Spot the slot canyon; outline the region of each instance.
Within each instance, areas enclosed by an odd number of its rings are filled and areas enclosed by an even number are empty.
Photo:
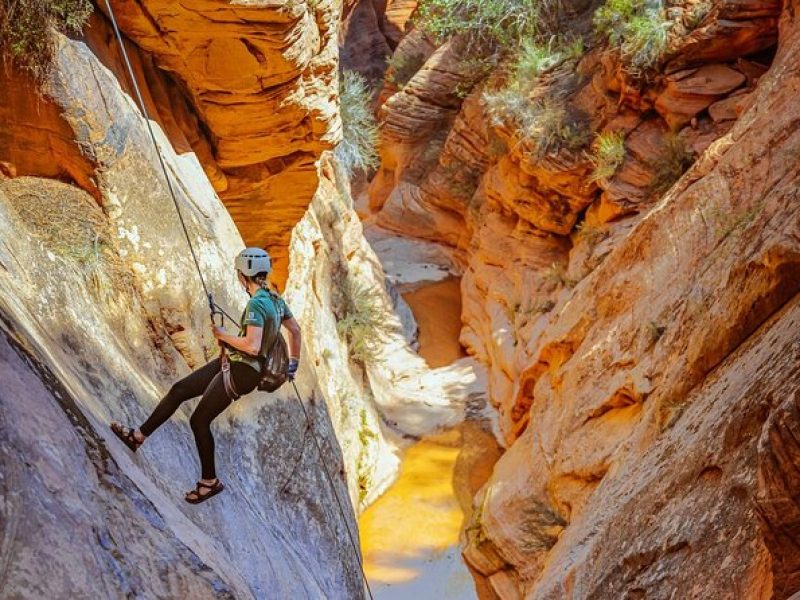
[[[800,2],[789,0],[0,0],[0,589],[0,599],[183,598],[358,600],[800,600]],[[108,424],[140,426],[183,377],[221,356],[208,308],[223,308],[225,330],[246,340],[245,318],[256,298],[237,257],[245,247],[264,248],[270,255],[269,287],[286,301],[302,332],[296,375],[273,392],[255,390],[228,404],[210,426],[220,494],[190,505],[184,495],[200,477],[203,449],[194,400],[186,402],[133,453]]]

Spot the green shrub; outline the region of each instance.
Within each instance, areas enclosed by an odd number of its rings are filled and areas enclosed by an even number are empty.
[[[564,101],[557,97],[528,98],[526,91],[519,83],[513,83],[496,92],[488,91],[484,93],[483,100],[493,125],[500,126],[507,122],[512,122],[521,139],[531,144],[531,153],[535,156],[540,157],[563,148],[574,150],[583,146],[588,142],[589,132],[581,116],[567,110]]]
[[[672,23],[667,19],[662,6],[645,0],[607,0],[605,4],[597,10],[594,16],[595,30],[609,40],[610,44],[618,49],[629,70],[635,74],[640,74],[655,67],[667,49],[668,37],[667,33]]]
[[[700,26],[710,12],[712,7],[711,3],[707,1],[701,1],[690,8],[689,12],[684,15],[684,23],[687,29],[691,31]]]
[[[362,408],[360,412],[360,420],[359,439],[362,446],[368,446],[371,440],[377,439],[377,435],[369,426],[366,409]]]
[[[51,66],[53,57],[53,41],[50,32],[52,28],[65,33],[80,33],[93,10],[92,0],[0,0],[0,51],[17,66],[32,73],[38,80],[42,80]]]
[[[378,126],[371,108],[371,93],[365,79],[358,73],[351,71],[344,71],[340,79],[340,111],[343,130],[342,139],[335,149],[335,155],[339,163],[349,177],[356,171],[365,171],[378,166],[379,160],[377,151],[378,135]]]
[[[493,44],[508,47],[515,45],[518,40],[537,33],[541,13],[546,3],[539,0],[423,0],[418,7],[417,25],[424,31],[439,41],[457,34],[465,35],[472,43]]]
[[[347,309],[345,316],[337,322],[337,332],[346,339],[351,357],[363,363],[374,361],[378,347],[384,337],[385,329],[383,321],[384,314],[381,308],[381,300],[377,291],[362,287],[350,290]]]
[[[684,140],[679,135],[670,134],[666,138],[664,147],[654,166],[654,175],[650,187],[650,192],[660,196],[667,192],[691,165],[693,161],[693,153],[687,148]]]
[[[387,65],[389,72],[387,80],[401,89],[406,85],[425,63],[425,56],[421,53],[416,53],[409,56],[402,55],[395,53],[390,58]]]
[[[594,167],[591,178],[594,181],[606,180],[613,176],[619,166],[623,163],[625,156],[625,139],[622,134],[615,132],[602,132],[596,138],[593,147],[592,162]]]
[[[553,38],[545,44],[534,38],[526,38],[520,43],[518,51],[508,68],[509,74],[506,83],[499,89],[487,89],[483,94],[483,103],[494,126],[511,123],[521,139],[531,143],[535,156],[541,156],[564,147],[576,149],[585,145],[588,141],[589,132],[583,115],[567,107],[563,99],[572,79],[568,74],[555,78],[556,84],[548,88],[546,95],[535,97],[535,88],[541,75],[552,70],[567,61],[579,58],[583,52],[583,42],[579,39],[567,42]]]
[[[583,40],[579,37],[569,41],[562,40],[552,37],[545,43],[535,38],[526,38],[521,41],[511,67],[514,80],[528,81],[536,78],[567,60],[580,58],[584,52]]]

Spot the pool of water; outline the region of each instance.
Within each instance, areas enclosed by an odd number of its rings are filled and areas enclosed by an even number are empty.
[[[376,599],[381,600],[474,600],[486,596],[476,591],[476,584],[460,553],[460,538],[466,517],[470,510],[472,497],[486,480],[501,452],[486,423],[470,418],[457,427],[430,435],[416,442],[405,451],[398,478],[387,491],[360,516],[359,525],[366,572]],[[453,279],[429,285],[405,296],[420,326],[420,353],[432,368],[447,365],[464,355],[458,340],[461,308],[459,280]]]

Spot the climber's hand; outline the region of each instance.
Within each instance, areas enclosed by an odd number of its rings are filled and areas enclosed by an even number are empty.
[[[212,325],[212,333],[217,340],[221,340],[226,334],[226,332],[223,328],[216,325]]]
[[[287,374],[289,381],[294,380],[298,369],[299,364],[299,360],[296,358],[291,358],[289,362],[288,370]]]

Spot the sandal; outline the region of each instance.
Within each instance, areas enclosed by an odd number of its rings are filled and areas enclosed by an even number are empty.
[[[134,435],[135,429],[131,428],[127,428],[116,422],[112,422],[110,426],[112,431],[132,452],[136,452],[143,443],[143,441],[138,441]]]
[[[195,504],[199,504],[223,491],[224,490],[224,486],[219,479],[216,479],[214,484],[206,484],[198,481],[195,489],[187,492],[185,499],[188,503]],[[210,490],[205,493],[200,492],[201,488],[203,489]]]

